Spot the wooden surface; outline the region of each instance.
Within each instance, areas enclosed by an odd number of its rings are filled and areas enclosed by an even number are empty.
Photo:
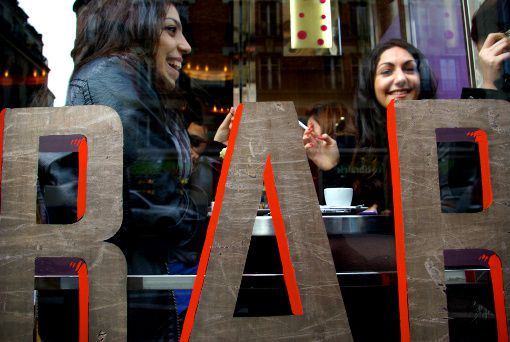
[[[508,290],[510,283],[509,271],[510,221],[509,210],[510,200],[510,105],[505,101],[485,100],[423,100],[396,102],[396,111],[397,131],[404,224],[409,314],[411,341],[449,341],[446,295],[445,290],[443,250],[480,248],[494,251],[501,259],[506,289],[505,298],[507,319],[510,318]],[[459,213],[453,214],[441,213],[435,128],[453,128],[456,127],[473,127],[481,129],[487,133],[489,148],[490,174],[492,183],[493,201],[491,208],[479,213]]]
[[[351,341],[351,337],[345,310],[336,276],[330,249],[302,140],[303,130],[298,126],[296,113],[292,102],[269,102],[265,103],[246,103],[229,171],[225,194],[205,279],[191,336],[192,341]],[[234,310],[263,185],[262,176],[268,153],[271,157],[278,196],[282,211],[291,258],[294,267],[304,314],[297,316],[249,317],[233,317]]]
[[[5,119],[1,209],[0,222],[0,341],[33,341],[34,308],[33,303],[34,277],[34,261],[36,257],[70,256],[82,258],[87,264],[90,290],[89,319],[89,337],[91,341],[97,340],[97,336],[106,334],[106,341],[126,341],[126,269],[124,256],[118,248],[103,241],[113,235],[119,229],[122,219],[122,152],[123,140],[121,123],[117,114],[111,108],[100,106],[84,107],[34,108],[6,110]],[[86,136],[88,143],[86,210],[84,218],[73,225],[36,225],[36,185],[39,137],[46,135],[65,135],[80,134]]]

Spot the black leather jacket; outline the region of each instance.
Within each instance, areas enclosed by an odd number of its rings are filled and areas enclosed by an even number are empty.
[[[212,197],[211,186],[200,186],[200,178],[192,173],[192,165],[190,153],[190,142],[180,116],[164,108],[161,99],[152,86],[151,74],[147,69],[145,64],[123,56],[114,56],[95,60],[85,65],[75,72],[70,82],[67,98],[67,105],[106,105],[117,111],[122,121],[124,134],[124,175],[124,188],[123,193],[124,211],[122,228],[112,240],[125,251],[128,263],[128,274],[167,274],[165,265],[167,261],[179,261],[185,264],[193,264],[197,262],[205,234],[207,207]]]

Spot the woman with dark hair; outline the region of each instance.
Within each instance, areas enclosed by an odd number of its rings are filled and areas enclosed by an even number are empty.
[[[168,107],[170,97],[174,94],[184,56],[192,50],[184,36],[179,14],[174,4],[167,0],[93,0],[78,12],[79,25],[73,55],[75,66],[69,85],[67,105],[106,105],[117,111],[122,122],[124,134],[124,211],[122,227],[112,241],[121,247],[127,259],[128,273],[140,275],[193,273],[196,269],[205,233],[208,201],[212,196],[206,189],[196,185],[201,183],[192,171],[190,141],[180,113]],[[172,341],[179,339],[179,320],[184,317],[188,296],[175,296],[172,290],[164,291],[129,291],[128,296],[128,340]],[[219,152],[228,139],[231,114],[229,114],[218,130],[214,139]]]
[[[355,99],[355,108],[359,137],[359,145],[363,147],[387,147],[386,122],[386,108],[392,99],[399,100],[411,100],[435,98],[437,83],[428,62],[422,53],[412,45],[400,39],[393,39],[376,46],[371,52],[363,66]]]
[[[386,129],[386,107],[393,100],[407,100],[430,99],[435,97],[437,84],[428,62],[420,51],[410,44],[400,39],[393,39],[376,46],[365,61],[362,68],[354,104],[357,128],[357,146],[358,150],[353,161],[353,166],[358,175],[353,185],[354,191],[353,203],[369,205],[369,211],[384,211],[392,208],[391,192],[388,186],[390,178],[389,176],[388,145]],[[327,135],[316,135],[311,126],[305,132],[303,137],[308,157],[324,170],[323,166],[333,165],[330,169],[337,165],[338,148],[336,142]]]

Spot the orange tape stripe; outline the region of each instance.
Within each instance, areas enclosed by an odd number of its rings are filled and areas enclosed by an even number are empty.
[[[87,265],[83,263],[78,272],[79,294],[79,342],[88,342],[89,312],[89,297],[88,274]]]
[[[215,204],[212,211],[200,260],[194,285],[184,323],[180,340],[182,342],[187,342],[190,337],[200,296],[213,243],[216,228],[220,213],[225,191],[228,172],[233,154],[237,135],[239,128],[243,110],[243,104],[239,104],[235,113],[233,123],[228,142],[228,147],[224,158],[216,193]]]
[[[88,145],[87,140],[84,136],[78,143],[78,175],[77,198],[77,221],[79,221],[84,215],[86,208],[86,191],[87,171],[88,149]]]
[[[479,130],[466,134],[475,138],[475,141],[478,145],[480,163],[481,171],[482,191],[483,197],[483,208],[487,209],[491,206],[493,198],[491,182],[490,175],[489,156],[488,147],[488,140],[486,132],[482,130]]]
[[[389,148],[390,161],[393,197],[395,234],[397,273],[399,305],[400,323],[401,341],[410,342],[410,333],[408,311],[406,273],[405,250],[405,241],[403,217],[403,210],[401,197],[400,176],[398,153],[398,146],[396,130],[396,113],[394,103],[393,99],[387,108],[387,128]]]
[[[491,255],[488,262],[490,269],[495,309],[495,313],[497,326],[498,336],[498,342],[509,342],[508,333],[507,320],[505,307],[504,292],[504,287],[503,274],[502,267],[500,259],[497,255]]]
[[[500,258],[496,255],[491,255],[488,262],[490,269],[493,291],[498,337],[498,342],[509,342],[506,312],[505,307],[503,273]],[[490,177],[490,171],[488,151],[488,140],[486,132],[482,130],[478,130],[467,134],[474,137],[479,149],[479,153],[481,172],[482,183],[483,203],[484,209],[488,209],[492,203],[492,189]]]
[[[3,161],[3,155],[4,135],[4,122],[5,116],[7,109],[3,109],[0,113],[0,213],[1,211],[1,197],[2,181]]]
[[[79,342],[88,342],[89,311],[89,297],[88,274],[88,270],[85,262],[81,261],[77,263],[71,261],[70,265],[76,272],[78,276],[78,281],[79,289],[78,293],[79,299]]]
[[[268,155],[263,176],[265,188],[271,214],[281,260],[285,283],[286,285],[292,313],[295,315],[303,315],[303,310],[293,266],[292,262],[290,258],[289,249],[285,231],[284,223],[279,202],[274,179],[274,175],[271,162],[270,155]]]

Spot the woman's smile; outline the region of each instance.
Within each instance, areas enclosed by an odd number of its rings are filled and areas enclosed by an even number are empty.
[[[407,51],[399,47],[393,47],[383,52],[380,57],[376,68],[376,72],[374,82],[374,90],[377,101],[381,106],[386,107],[393,99],[404,100],[409,100],[418,99],[420,88],[420,76],[418,71],[416,62],[411,54]]]

